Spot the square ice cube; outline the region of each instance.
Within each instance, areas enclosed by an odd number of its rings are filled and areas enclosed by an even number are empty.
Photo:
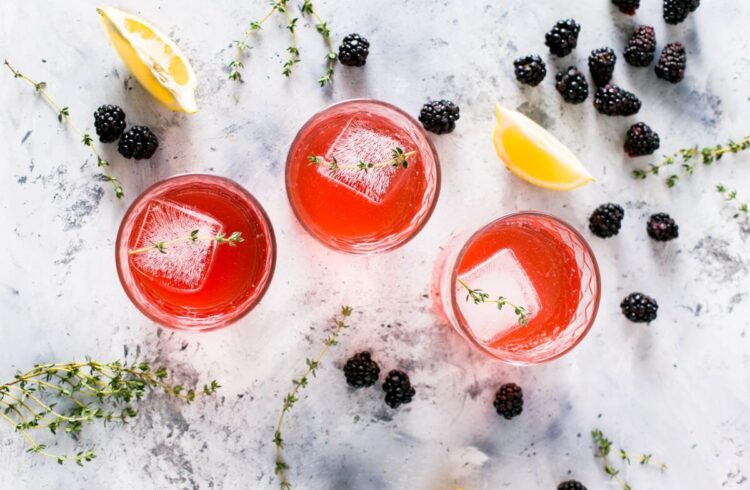
[[[187,240],[169,244],[163,253],[155,250],[130,256],[134,267],[143,273],[160,280],[172,287],[182,290],[196,290],[203,286],[214,252],[215,242],[211,240],[198,240],[194,242]],[[162,242],[169,242],[176,239],[189,236],[194,230],[198,230],[198,237],[215,237],[223,230],[223,226],[216,220],[184,205],[161,199],[155,199],[149,204],[135,243],[135,248],[147,247]]]
[[[402,142],[389,135],[379,132],[370,126],[367,120],[354,115],[346,124],[344,128],[330,146],[324,156],[325,160],[330,162],[335,158],[339,166],[357,165],[360,161],[375,163],[387,161],[392,158],[392,151],[396,148],[401,148],[406,152],[413,151]],[[318,172],[335,181],[377,204],[382,202],[388,190],[395,187],[404,173],[402,169],[391,166],[370,169],[366,172],[356,168],[332,170],[324,166],[318,166]]]
[[[528,276],[511,249],[503,249],[458,278],[473,289],[479,289],[491,295],[492,300],[501,295],[514,304],[526,308],[529,320],[541,309],[537,292]],[[506,305],[500,312],[494,304],[475,304],[470,300],[465,302],[466,289],[457,283],[457,296],[460,310],[478,340],[486,343],[516,328],[526,328],[518,323],[518,319],[512,307]]]

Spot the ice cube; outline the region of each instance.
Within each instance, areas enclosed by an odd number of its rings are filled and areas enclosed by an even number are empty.
[[[354,116],[347,123],[324,155],[325,160],[329,162],[335,158],[339,166],[357,165],[361,161],[369,163],[376,163],[391,160],[394,148],[400,148],[406,152],[413,151],[404,144],[393,137],[376,130],[369,125],[367,120]],[[403,169],[388,166],[370,169],[366,172],[359,169],[345,169],[331,170],[324,166],[319,166],[318,171],[327,177],[343,185],[376,204],[382,202],[389,188],[395,187],[403,174]]]
[[[479,289],[491,295],[492,300],[501,295],[514,304],[526,308],[529,321],[540,309],[540,302],[534,286],[512,250],[503,249],[459,277],[465,283],[473,289]],[[477,339],[481,342],[488,342],[517,328],[526,328],[518,324],[518,318],[512,307],[506,305],[500,312],[494,304],[474,304],[471,300],[465,301],[466,291],[464,287],[457,283],[457,295],[460,310]]]
[[[215,241],[203,240],[192,241],[186,240],[168,245],[164,253],[155,250],[131,256],[133,265],[141,272],[157,279],[172,287],[182,290],[197,290],[203,285],[213,256],[215,245]],[[178,238],[190,236],[191,232],[198,230],[198,237],[213,237],[223,231],[223,226],[216,220],[181,204],[162,199],[155,199],[148,206],[144,220],[138,233],[134,248],[148,247],[161,242],[169,242]]]

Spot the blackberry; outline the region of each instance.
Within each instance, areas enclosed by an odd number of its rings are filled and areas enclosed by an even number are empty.
[[[680,82],[684,77],[686,65],[686,54],[684,46],[680,43],[670,43],[663,48],[660,57],[655,66],[655,70],[657,77],[668,81],[674,84]]]
[[[368,40],[358,34],[354,33],[346,36],[339,47],[338,60],[342,65],[351,66],[364,66],[369,52],[369,44]]]
[[[386,404],[392,408],[396,408],[400,405],[410,403],[415,395],[415,391],[410,382],[408,375],[402,371],[398,370],[391,370],[388,374],[382,387],[386,394],[385,399]]]
[[[625,59],[630,65],[638,67],[645,67],[650,65],[654,58],[656,47],[656,38],[654,28],[650,26],[638,26],[627,43],[623,54]]]
[[[110,143],[116,141],[124,131],[126,126],[125,119],[125,113],[121,108],[115,105],[102,105],[94,112],[94,121],[95,129],[101,143]]]
[[[622,13],[629,15],[634,15],[636,11],[640,5],[640,0],[612,0],[612,3],[617,6]]]
[[[625,143],[624,144],[624,151],[631,157],[650,155],[654,153],[660,146],[660,142],[659,135],[644,123],[640,122],[634,124],[628,129]]]
[[[551,53],[559,57],[563,57],[571,53],[577,45],[578,36],[580,31],[580,25],[573,19],[559,20],[552,29],[546,33],[545,39],[545,43],[549,48]]]
[[[618,234],[624,217],[624,210],[620,205],[611,203],[601,205],[595,209],[589,219],[589,229],[595,235],[601,238],[608,238]]]
[[[537,55],[529,55],[524,57],[516,59],[514,62],[514,67],[516,79],[521,83],[532,86],[536,86],[543,81],[546,75],[546,66],[542,59]]]
[[[664,0],[663,9],[663,16],[666,23],[675,25],[684,21],[690,13],[695,11],[700,6],[700,0]]]
[[[142,159],[147,159],[151,158],[158,147],[158,140],[152,131],[148,127],[142,126],[134,126],[121,135],[118,145],[118,150],[123,157],[128,158],[133,158],[137,160]]]
[[[447,100],[441,100],[439,101],[432,101],[425,104],[420,111],[419,120],[423,125],[425,129],[437,134],[443,134],[452,132],[455,128],[455,121],[460,118],[460,110],[458,106],[452,102]]]
[[[378,380],[380,369],[377,363],[371,359],[370,352],[365,351],[356,354],[347,360],[343,369],[347,383],[351,386],[355,388],[369,387],[374,385]]]
[[[563,71],[556,74],[556,88],[566,102],[573,104],[579,104],[585,101],[589,93],[587,81],[581,72],[576,67],[572,66]]]
[[[647,234],[653,239],[657,241],[669,241],[678,237],[679,235],[679,227],[674,220],[666,213],[656,213],[651,216],[647,224]]]
[[[595,93],[594,102],[595,108],[602,114],[610,116],[627,116],[635,114],[640,110],[641,102],[636,95],[612,84],[608,84],[603,87],[599,87]]]
[[[603,86],[610,82],[613,74],[617,57],[612,49],[607,47],[603,47],[592,51],[588,59],[588,66],[595,85],[599,86]]]
[[[578,481],[574,480],[570,480],[563,482],[558,485],[557,490],[588,490],[585,486]]]
[[[522,388],[514,383],[506,383],[500,387],[495,397],[493,404],[498,414],[509,420],[521,414],[523,409],[523,395]]]
[[[630,321],[638,323],[649,323],[657,318],[658,306],[656,300],[642,293],[634,292],[623,299],[620,305],[622,312]]]

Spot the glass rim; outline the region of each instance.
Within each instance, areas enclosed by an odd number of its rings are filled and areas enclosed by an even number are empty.
[[[518,365],[534,365],[549,362],[559,358],[571,351],[587,336],[592,327],[598,313],[601,297],[601,275],[597,260],[592,248],[580,232],[567,222],[548,213],[537,211],[517,211],[494,219],[472,233],[461,247],[451,268],[450,306],[454,310],[455,316],[464,337],[474,346],[495,359],[505,362]],[[558,353],[538,361],[527,361],[509,358],[505,357],[486,347],[471,334],[469,326],[459,307],[456,288],[451,285],[456,284],[458,277],[458,268],[468,250],[485,231],[496,224],[514,218],[523,216],[540,217],[556,222],[568,230],[583,244],[586,255],[591,258],[597,286],[593,306],[593,311],[582,333],[568,346]]]
[[[224,328],[236,322],[245,316],[257,306],[267,292],[274,276],[277,260],[277,245],[274,231],[270,218],[261,204],[250,192],[237,182],[229,178],[221,176],[199,172],[186,172],[173,175],[153,183],[143,190],[130,205],[124,215],[119,226],[115,244],[115,257],[117,273],[122,287],[132,304],[146,317],[163,327],[173,330],[191,332],[205,332]],[[212,322],[190,321],[186,318],[168,314],[157,314],[162,312],[158,307],[148,307],[135,295],[133,290],[137,285],[129,282],[125,276],[126,272],[120,257],[120,249],[124,239],[123,235],[125,226],[131,219],[134,212],[144,201],[147,197],[152,198],[151,193],[169,183],[184,180],[189,181],[196,179],[203,181],[209,180],[217,184],[226,186],[246,199],[260,218],[261,222],[266,229],[269,246],[269,251],[264,270],[268,270],[262,278],[263,282],[259,287],[256,294],[251,298],[246,299],[242,305],[231,312],[214,317]],[[132,274],[128,268],[127,276],[132,279]]]
[[[288,201],[297,221],[309,235],[329,249],[353,255],[369,255],[389,252],[401,247],[410,241],[426,226],[435,210],[440,194],[442,180],[441,173],[441,165],[438,153],[432,141],[418,120],[402,109],[395,105],[378,99],[366,98],[352,98],[332,103],[310,116],[297,132],[292,140],[288,150],[285,165],[285,185]],[[434,196],[420,223],[403,236],[400,240],[385,247],[371,250],[351,250],[339,247],[325,240],[317,233],[302,219],[300,211],[295,204],[292,198],[290,175],[293,149],[297,146],[304,132],[308,129],[322,116],[339,107],[355,103],[365,103],[378,105],[394,111],[405,117],[425,139],[433,158],[435,166],[435,185]]]

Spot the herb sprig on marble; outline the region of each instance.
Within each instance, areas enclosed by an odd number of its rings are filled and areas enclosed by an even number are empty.
[[[716,185],[716,189],[727,202],[733,204],[736,208],[738,212],[735,217],[743,216],[747,217],[750,212],[750,208],[747,202],[739,198],[736,190],[730,190],[722,184]]]
[[[518,325],[524,326],[528,324],[528,311],[524,307],[516,305],[503,296],[499,296],[495,299],[481,289],[474,289],[460,279],[456,281],[467,291],[466,302],[471,301],[475,304],[480,304],[484,303],[495,304],[498,310],[502,310],[506,306],[512,308],[517,318]]]
[[[40,431],[48,431],[54,436],[61,432],[77,436],[85,425],[99,419],[105,423],[117,421],[126,422],[137,415],[136,405],[150,390],[161,390],[171,397],[190,403],[201,395],[213,395],[221,386],[214,380],[199,390],[168,382],[169,372],[163,366],[154,370],[148,362],[138,362],[129,365],[118,361],[107,363],[87,359],[86,361],[61,364],[39,364],[25,373],[17,373],[12,380],[0,386],[0,417],[30,444],[27,452],[41,455],[56,460],[60,465],[70,460],[81,466],[97,457],[93,449],[84,449],[72,454],[57,454],[48,450],[48,444],[40,443],[36,435]]]
[[[253,35],[261,30],[266,22],[276,13],[284,14],[286,28],[290,33],[290,44],[286,49],[288,57],[283,66],[282,73],[287,78],[291,76],[294,65],[301,61],[297,40],[296,31],[299,18],[293,17],[290,11],[289,0],[276,0],[272,2],[270,10],[259,20],[251,22],[240,40],[234,41],[233,44],[236,48],[235,58],[229,63],[229,80],[242,82],[242,72],[247,52],[250,48],[250,40]],[[326,46],[327,52],[325,56],[326,72],[317,80],[322,87],[332,82],[334,67],[337,58],[334,49],[329,26],[318,14],[311,0],[305,0],[299,6],[299,10],[302,16],[308,16],[313,20],[316,30],[322,37]]]
[[[82,143],[92,154],[96,158],[98,167],[102,173],[103,179],[112,185],[116,196],[119,199],[124,197],[124,192],[122,187],[117,178],[110,173],[108,169],[110,165],[108,161],[102,157],[93,144],[93,139],[89,133],[83,133],[70,117],[70,110],[68,106],[63,106],[54,100],[49,94],[47,90],[47,83],[43,81],[37,81],[24,74],[15,68],[5,59],[4,64],[12,73],[14,78],[22,80],[33,86],[35,94],[44,98],[49,105],[56,111],[58,122],[67,124],[70,129],[80,137]]]
[[[135,249],[129,250],[129,255],[135,255],[157,251],[163,254],[167,254],[167,249],[177,244],[184,242],[189,242],[194,244],[198,242],[214,242],[218,245],[226,244],[233,247],[244,241],[241,232],[234,232],[228,236],[223,231],[215,236],[203,236],[199,234],[199,230],[192,230],[189,235],[179,237],[166,241],[156,242],[149,246]]]
[[[726,154],[743,152],[750,149],[750,135],[738,141],[731,140],[724,144],[718,144],[714,146],[683,148],[669,156],[665,156],[662,161],[656,164],[651,164],[648,168],[633,170],[633,177],[637,179],[645,179],[649,176],[660,175],[661,171],[671,168],[679,163],[679,171],[668,176],[665,180],[668,187],[673,187],[683,178],[693,175],[698,163],[709,166],[718,161]]]
[[[602,431],[598,429],[594,429],[591,433],[595,446],[595,450],[594,454],[595,458],[602,460],[604,470],[608,477],[614,480],[625,490],[632,490],[632,486],[625,481],[621,476],[620,470],[616,467],[612,461],[611,454],[614,450],[612,441],[605,437]],[[656,461],[651,453],[645,453],[637,455],[632,455],[622,448],[618,448],[615,458],[619,458],[622,464],[630,465],[635,462],[642,466],[652,466],[664,471],[667,469],[667,465],[663,463]]]
[[[390,159],[378,162],[367,162],[360,160],[357,164],[343,165],[339,164],[334,156],[331,161],[327,161],[324,157],[313,155],[308,156],[308,161],[311,165],[327,167],[330,171],[345,170],[357,170],[365,172],[374,169],[389,167],[401,168],[405,169],[408,168],[408,159],[416,154],[416,151],[404,152],[403,149],[397,147],[392,150]]]
[[[351,307],[343,306],[338,316],[334,320],[335,324],[331,333],[325,338],[323,347],[316,357],[305,359],[307,368],[299,377],[292,380],[292,389],[285,395],[274,434],[273,441],[275,449],[275,473],[279,479],[280,489],[289,490],[292,486],[288,478],[287,473],[289,466],[282,454],[285,443],[282,433],[283,425],[286,416],[299,400],[299,392],[308,386],[309,381],[314,378],[322,360],[331,347],[337,345],[339,337],[343,330],[349,327],[346,322],[353,312]]]

